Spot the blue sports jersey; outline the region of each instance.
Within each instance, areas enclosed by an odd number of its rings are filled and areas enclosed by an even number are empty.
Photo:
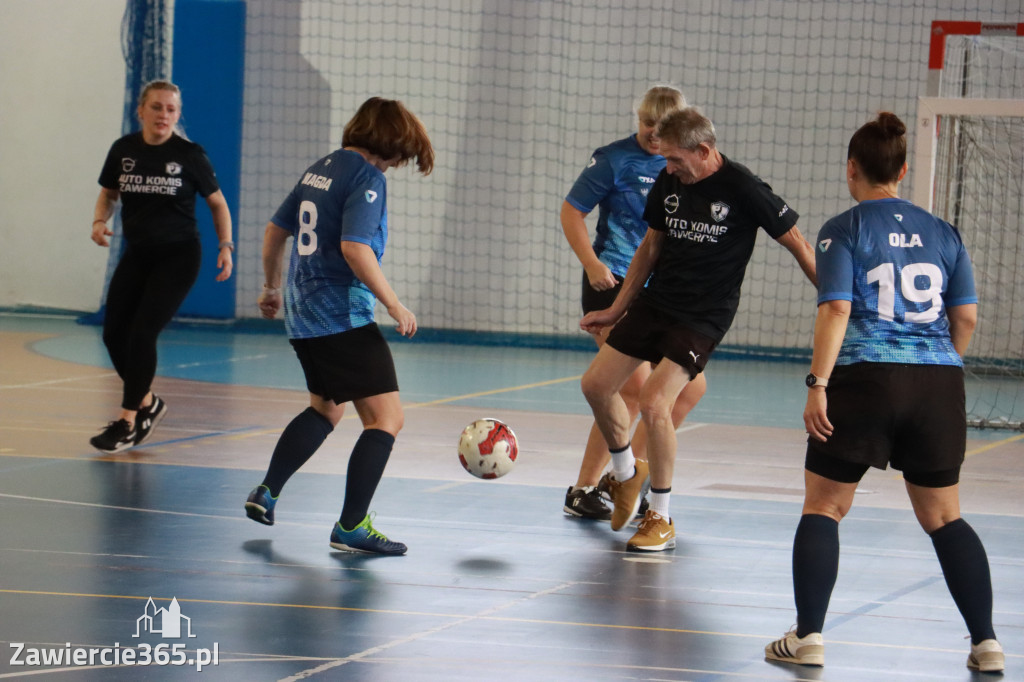
[[[634,254],[648,229],[643,214],[648,193],[666,162],[662,156],[647,154],[637,141],[636,134],[595,150],[587,168],[579,176],[566,198],[566,202],[587,215],[598,205],[599,211],[594,250],[600,260],[620,279],[624,278]]]
[[[373,323],[376,298],[365,284],[356,277],[341,253],[341,241],[353,241],[369,245],[380,263],[387,242],[386,186],[384,174],[355,152],[338,150],[311,165],[272,218],[273,223],[291,232],[294,237],[284,298],[286,328],[290,339],[314,338],[343,332]]]
[[[832,300],[851,300],[851,316],[836,364],[845,365],[861,362],[952,365],[963,366],[951,340],[945,308],[977,302],[971,263],[958,231],[949,224],[905,200],[899,199],[867,200],[826,222],[818,236],[816,254],[819,304]]]

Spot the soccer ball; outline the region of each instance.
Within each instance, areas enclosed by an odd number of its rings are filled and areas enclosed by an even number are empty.
[[[486,418],[474,421],[465,428],[460,437],[458,447],[459,459],[463,467],[474,476],[484,479],[495,479],[507,474],[513,467],[518,454],[518,446],[515,434],[506,424],[496,419]]]

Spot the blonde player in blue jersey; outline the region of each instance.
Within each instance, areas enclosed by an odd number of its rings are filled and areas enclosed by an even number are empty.
[[[667,162],[660,154],[655,129],[662,117],[687,106],[682,92],[672,86],[655,86],[647,91],[637,107],[637,133],[597,149],[569,192],[561,208],[561,224],[567,240],[584,269],[581,298],[583,313],[609,308],[619,292],[630,263],[647,230],[647,224],[643,217],[648,193]],[[611,514],[602,497],[602,473],[611,459],[607,445],[596,423],[591,428],[576,484],[567,488],[563,512],[573,517],[609,521]],[[707,390],[705,379],[702,373],[680,394],[673,411],[673,422],[677,428]],[[650,365],[645,363],[635,371],[620,392],[634,422],[639,412],[639,390],[650,374]],[[633,435],[633,450],[641,459],[646,453],[646,430],[641,422]],[[598,211],[595,240],[591,243],[585,219],[597,207]],[[598,348],[603,345],[610,327],[591,333]]]
[[[399,301],[380,266],[388,236],[385,171],[415,159],[419,172],[427,176],[433,169],[433,149],[423,125],[401,102],[374,97],[366,101],[344,128],[341,148],[310,166],[265,229],[263,252],[265,283],[258,302],[263,317],[272,319],[284,303],[287,334],[303,369],[310,395],[310,407],[295,417],[281,434],[263,482],[252,491],[244,505],[248,517],[261,523],[273,526],[275,505],[286,481],[314,454],[342,417],[345,403],[352,402],[364,428],[349,457],[343,509],[331,532],[330,544],[334,549],[393,555],[405,554],[406,545],[390,540],[373,527],[369,507],[404,419],[393,360],[388,345],[374,321],[374,307],[378,300],[396,323],[399,334],[411,337],[417,330],[416,316]],[[282,293],[283,256],[288,238],[293,236],[287,286]]]
[[[857,205],[825,223],[817,240],[818,311],[804,420],[809,437],[805,463],[805,502],[794,540],[792,565],[797,615],[796,628],[764,648],[767,659],[816,666],[824,665],[822,631],[839,561],[839,523],[851,507],[857,485],[870,466],[885,469],[887,464],[901,471],[917,519],[932,540],[945,580],[971,634],[968,668],[995,673],[1004,669],[1004,655],[993,630],[991,578],[985,549],[971,526],[959,516],[958,479],[967,441],[962,361],[977,320],[977,300],[970,260],[956,228],[897,196],[898,186],[907,169],[905,126],[893,113],[884,112],[853,134],[848,150],[847,183]]]

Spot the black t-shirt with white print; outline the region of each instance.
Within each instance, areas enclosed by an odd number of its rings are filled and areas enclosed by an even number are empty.
[[[121,216],[125,239],[133,247],[145,248],[197,238],[195,198],[197,193],[204,198],[218,191],[219,187],[214,170],[202,146],[174,134],[165,144],[147,145],[139,132],[120,138],[111,146],[99,178],[99,184],[105,188],[119,190],[122,205]]]
[[[690,185],[684,184],[665,170],[660,173],[648,197],[644,217],[650,228],[667,234],[648,284],[641,294],[645,300],[686,326],[720,342],[729,328],[738,307],[742,282],[760,227],[776,240],[797,224],[798,214],[773,192],[770,186],[742,165],[731,161],[723,156],[723,166],[709,177]]]

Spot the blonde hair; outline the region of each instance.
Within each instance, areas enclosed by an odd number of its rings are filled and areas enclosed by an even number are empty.
[[[177,95],[179,102],[179,108],[181,101],[181,93],[179,87],[169,80],[161,79],[157,79],[149,82],[144,85],[139,96],[138,103],[139,107],[143,106],[148,96],[152,90],[163,90],[172,92]]]
[[[431,143],[422,122],[399,101],[373,97],[362,104],[354,116],[346,125],[343,132],[342,147],[359,147],[384,159],[399,158],[398,166],[404,166],[410,159],[415,159],[419,172],[428,176],[433,168],[434,154]]]
[[[164,79],[157,79],[148,82],[143,86],[138,99],[138,108],[141,109],[144,105],[148,97],[153,90],[159,90],[171,92],[176,95],[178,100],[179,116],[182,104],[180,88],[171,81]],[[173,132],[182,138],[187,140],[188,136],[185,132],[183,124],[180,118],[174,127]]]
[[[639,118],[655,124],[668,114],[686,107],[687,103],[683,94],[677,87],[665,85],[651,87],[641,99],[636,107],[636,113]]]

